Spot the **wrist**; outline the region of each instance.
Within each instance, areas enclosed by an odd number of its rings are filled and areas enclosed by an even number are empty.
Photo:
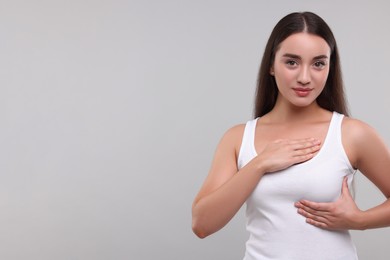
[[[265,174],[266,172],[266,168],[262,159],[258,156],[250,162],[252,170],[257,174],[259,174],[261,176]]]
[[[254,159],[254,164],[255,172],[261,175],[261,176],[265,174],[267,171],[266,165],[265,164],[261,157],[257,156],[255,160]]]
[[[366,218],[367,212],[365,211],[359,210],[359,213],[357,214],[356,215],[354,219],[355,219],[356,228],[354,229],[359,230],[366,230],[367,228],[367,220],[366,222],[367,216]]]

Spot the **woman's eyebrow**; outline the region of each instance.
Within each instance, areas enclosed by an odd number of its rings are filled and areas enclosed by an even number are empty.
[[[328,59],[328,56],[326,55],[320,55],[315,57],[314,56],[313,60],[320,59]]]
[[[301,60],[302,59],[301,56],[295,54],[287,53],[282,56],[283,57],[297,59]],[[313,59],[313,60],[324,59],[328,59],[328,56],[326,55],[317,55],[319,56],[315,56]]]
[[[296,59],[301,59],[301,56],[294,54],[287,53],[282,56],[283,57],[284,57]]]

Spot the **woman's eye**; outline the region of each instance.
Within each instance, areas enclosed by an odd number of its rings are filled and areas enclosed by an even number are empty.
[[[286,64],[289,66],[296,66],[298,63],[296,61],[292,60],[288,60],[287,62],[286,60]]]
[[[314,66],[317,68],[323,68],[326,64],[326,63],[322,61],[318,61],[314,63]]]

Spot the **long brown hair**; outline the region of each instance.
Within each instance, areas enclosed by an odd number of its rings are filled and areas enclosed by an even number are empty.
[[[345,98],[338,50],[335,38],[331,30],[324,20],[316,14],[309,12],[296,12],[287,15],[278,22],[274,28],[268,40],[264,53],[259,71],[255,99],[254,118],[259,117],[271,111],[275,105],[278,93],[278,89],[274,78],[270,73],[270,69],[274,62],[275,54],[279,47],[281,42],[291,35],[296,33],[303,32],[319,36],[325,40],[329,46],[331,51],[330,62],[330,68],[327,80],[324,89],[317,99],[317,103],[323,108],[330,111],[335,111],[348,116],[348,110]]]

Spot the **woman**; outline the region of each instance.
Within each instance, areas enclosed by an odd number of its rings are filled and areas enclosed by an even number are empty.
[[[390,226],[390,200],[366,211],[359,210],[348,190],[355,173],[358,169],[381,190],[386,197],[390,198],[390,154],[386,146],[373,129],[364,123],[348,117],[343,89],[337,45],[330,28],[319,16],[309,12],[288,14],[276,25],[267,43],[260,68],[255,105],[255,119],[227,130],[218,146],[209,174],[193,203],[193,232],[203,238],[217,231],[227,224],[245,202],[247,207],[247,226],[250,236],[246,244],[245,259],[357,259],[356,251],[349,234],[350,229],[360,230]]]

